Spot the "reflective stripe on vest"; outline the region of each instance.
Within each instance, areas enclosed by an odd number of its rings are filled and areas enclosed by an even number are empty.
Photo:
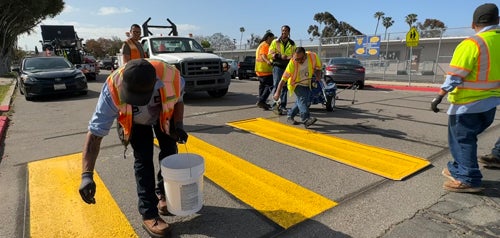
[[[164,85],[159,91],[162,105],[162,111],[160,115],[160,123],[162,131],[169,135],[169,121],[173,113],[175,104],[176,104],[181,94],[180,73],[175,67],[159,60],[147,59],[155,68],[158,79],[159,78],[163,81]],[[124,131],[124,140],[129,142],[130,134],[133,122],[132,105],[127,104],[121,99],[120,92],[122,84],[124,66],[113,72],[108,78],[107,83],[112,98],[115,105],[119,109],[119,114],[117,120],[122,126]]]
[[[465,104],[494,96],[500,96],[500,69],[498,71],[500,55],[498,51],[493,50],[493,47],[498,47],[499,45],[489,45],[487,41],[492,42],[496,42],[500,41],[500,33],[499,28],[479,33],[465,40],[472,42],[477,48],[477,56],[475,56],[476,51],[466,51],[466,53],[475,55],[458,55],[453,57],[477,57],[477,63],[472,69],[468,69],[461,67],[458,65],[450,65],[450,70],[448,74],[460,77],[463,79],[463,83],[455,88],[448,96],[448,100],[452,103],[457,104]]]
[[[135,43],[132,39],[127,39],[126,42],[130,49],[130,59],[135,59],[144,58],[140,56],[142,55],[141,54]]]

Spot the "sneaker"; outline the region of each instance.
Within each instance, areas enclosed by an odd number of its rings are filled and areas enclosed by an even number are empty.
[[[496,168],[500,168],[500,159],[495,156],[492,154],[487,154],[489,155],[484,155],[478,158],[478,162],[483,163],[485,167]]]
[[[287,111],[289,111],[285,108],[280,108],[279,111],[279,115],[287,115]]]
[[[297,125],[298,123],[298,122],[294,120],[295,119],[291,117],[287,117],[287,124],[292,125]]]
[[[303,122],[304,124],[305,128],[307,128],[312,125],[317,121],[317,118],[313,117],[311,117],[307,119]]]
[[[164,216],[168,216],[173,215],[168,211],[167,206],[167,204],[165,195],[161,195],[157,194],[159,201],[157,205],[158,210],[159,214]]]
[[[257,102],[256,106],[265,110],[269,110],[270,108],[270,106],[264,102]]]
[[[447,190],[448,191],[460,193],[475,193],[480,192],[485,188],[481,187],[473,187],[457,180],[454,181],[450,180],[446,180],[443,185],[443,189]]]
[[[452,181],[456,181],[456,180],[451,174],[448,169],[449,168],[444,168],[441,173],[442,175]]]
[[[162,218],[158,216],[158,217],[143,220],[143,222],[142,226],[151,237],[164,237],[168,235],[171,229],[171,226],[165,222]]]

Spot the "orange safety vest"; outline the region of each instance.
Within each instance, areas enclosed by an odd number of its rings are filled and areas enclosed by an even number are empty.
[[[130,50],[130,57],[131,61],[133,59],[145,58],[141,56],[141,52],[137,47],[136,43],[131,39],[128,39],[124,42],[129,46]]]
[[[269,45],[267,42],[263,41],[258,47],[256,51],[256,55],[255,72],[257,76],[265,76],[272,75],[272,66],[267,64],[267,62],[262,59],[262,55],[263,55],[268,58],[267,53],[269,50]]]
[[[174,111],[174,107],[178,100],[181,94],[180,72],[174,67],[160,60],[152,59],[147,59],[154,67],[156,71],[156,76],[163,81],[164,85],[160,90],[160,95],[162,107],[162,111],[160,115],[160,125],[163,132],[169,134],[170,119]],[[120,93],[120,89],[122,85],[124,66],[113,72],[108,78],[107,83],[113,101],[119,112],[117,120],[119,124],[123,127],[124,133],[124,140],[128,142],[130,137],[131,130],[133,122],[132,105],[125,103],[122,99]]]

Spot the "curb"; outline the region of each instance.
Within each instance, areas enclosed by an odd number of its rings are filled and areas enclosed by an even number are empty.
[[[4,133],[5,133],[8,123],[9,120],[8,117],[4,116],[0,116],[0,145],[3,144]]]
[[[10,80],[10,86],[9,90],[6,94],[0,105],[0,112],[8,112],[10,109],[10,105],[16,86],[14,79],[5,79],[5,78],[1,80],[7,82]]]

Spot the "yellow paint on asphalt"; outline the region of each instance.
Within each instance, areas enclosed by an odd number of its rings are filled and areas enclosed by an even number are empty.
[[[252,207],[265,216],[285,229],[319,214],[324,211],[337,205],[337,203],[303,187],[246,161],[245,160],[207,143],[191,135],[190,136],[186,146],[179,145],[179,153],[186,153],[186,150],[190,153],[198,154],[204,158],[206,169],[204,176],[212,181],[243,202]]]
[[[274,121],[262,118],[250,119],[226,123],[236,128],[247,131],[259,136],[322,156],[390,179],[396,180],[400,180],[430,165],[430,161],[414,156],[382,148],[364,144],[299,128],[287,125]]]
[[[28,163],[29,183],[30,237],[108,237],[138,237],[133,228],[114,200],[107,188],[96,172],[94,172],[94,179],[97,186],[96,199],[96,204],[89,205],[82,201],[78,190],[81,180],[81,162],[82,154],[80,153]]]

